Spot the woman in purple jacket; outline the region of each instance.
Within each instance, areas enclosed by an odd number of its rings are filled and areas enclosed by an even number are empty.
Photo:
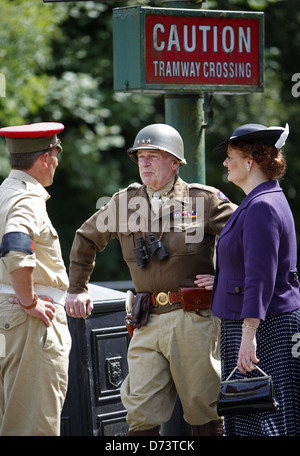
[[[237,364],[239,370],[238,374],[244,377],[241,373],[251,376],[260,375],[255,369],[257,363],[263,371],[272,376],[280,409],[275,412],[263,412],[224,418],[226,435],[260,436],[269,435],[300,435],[300,303],[299,284],[297,272],[297,248],[294,221],[290,208],[277,179],[283,176],[285,169],[285,161],[281,150],[288,135],[288,127],[267,127],[255,124],[247,124],[236,129],[230,139],[218,145],[214,151],[228,153],[223,165],[228,169],[228,180],[241,188],[245,192],[246,197],[224,227],[218,240],[216,273],[214,281],[212,304],[212,313],[222,319],[221,342],[222,378],[226,379]]]

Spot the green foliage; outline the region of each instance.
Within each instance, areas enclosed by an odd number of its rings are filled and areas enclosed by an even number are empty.
[[[103,196],[110,196],[134,180],[139,180],[136,166],[128,157],[126,151],[132,143],[138,129],[150,122],[163,121],[163,114],[155,112],[155,102],[157,98],[136,94],[114,93],[113,88],[112,39],[112,8],[120,6],[120,2],[111,1],[100,3],[90,2],[65,5],[68,13],[62,25],[63,33],[58,38],[53,40],[52,46],[55,59],[51,64],[48,96],[43,115],[66,124],[66,128],[63,134],[64,151],[55,184],[51,190],[53,197],[49,207],[55,226],[60,227],[63,233],[62,246],[66,260],[75,231],[96,209],[97,200]],[[97,280],[110,280],[118,272],[118,276],[129,278],[127,268],[120,268],[122,261],[118,244],[114,243],[113,247],[109,246],[101,256],[101,262],[97,262],[94,275]],[[63,182],[65,195],[70,195],[69,200],[57,202],[57,192],[61,190],[61,182]],[[132,4],[132,0],[121,4]]]
[[[10,2],[6,1],[0,3],[0,16],[1,20],[0,35],[0,71],[5,79],[5,97],[0,98],[0,126],[27,123],[32,119],[39,116],[39,110],[44,106],[46,97],[48,93],[48,86],[49,80],[46,69],[52,57],[51,39],[60,33],[58,18],[54,12],[60,10],[60,17],[62,21],[64,10],[57,7],[51,10],[46,8],[42,3],[38,3],[34,0],[15,0]],[[8,157],[5,142],[1,139],[0,150],[0,176],[5,177],[9,170]]]

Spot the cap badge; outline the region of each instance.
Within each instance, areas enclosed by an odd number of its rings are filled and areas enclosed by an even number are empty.
[[[149,138],[150,139],[145,140],[147,139],[137,140],[137,144],[141,144],[139,143],[145,144],[149,144],[151,143],[151,139]]]

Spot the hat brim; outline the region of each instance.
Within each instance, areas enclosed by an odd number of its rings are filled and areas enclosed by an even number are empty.
[[[47,150],[57,143],[57,134],[61,132],[65,128],[62,123],[52,122],[40,122],[32,124],[13,126],[0,128],[0,136],[5,137],[7,144],[9,154],[38,152]]]
[[[243,141],[252,143],[257,142],[261,142],[273,145],[277,142],[284,130],[283,128],[277,129],[273,129],[269,129],[261,130],[231,138],[223,142],[216,146],[213,150],[216,153],[226,153],[228,144],[232,144]]]
[[[39,123],[24,125],[6,127],[0,128],[0,135],[9,138],[29,138],[50,137],[61,132],[65,128],[62,123],[52,122],[39,122]]]

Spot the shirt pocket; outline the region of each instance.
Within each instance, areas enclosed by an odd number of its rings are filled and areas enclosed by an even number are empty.
[[[123,259],[127,262],[135,262],[136,260],[134,252],[134,248],[138,247],[139,244],[137,240],[138,238],[142,238],[142,234],[140,233],[134,233],[130,231],[125,232],[119,233],[119,240],[121,247]]]
[[[0,328],[1,332],[9,331],[26,322],[28,315],[26,312],[19,308],[17,304],[9,304],[1,303],[0,318]],[[17,307],[14,309],[12,306]]]
[[[242,308],[243,303],[244,291],[244,281],[242,280],[228,280],[226,284],[226,304],[228,309],[236,312],[240,312]]]
[[[39,262],[50,267],[55,266],[61,259],[61,249],[57,232],[51,223],[45,223],[43,229],[35,239],[34,237],[34,250],[37,258]]]
[[[164,233],[162,240],[170,256],[197,254],[201,249],[201,243],[203,240],[203,228],[201,224],[194,223],[190,224],[182,224],[182,226],[175,226],[168,232]]]

